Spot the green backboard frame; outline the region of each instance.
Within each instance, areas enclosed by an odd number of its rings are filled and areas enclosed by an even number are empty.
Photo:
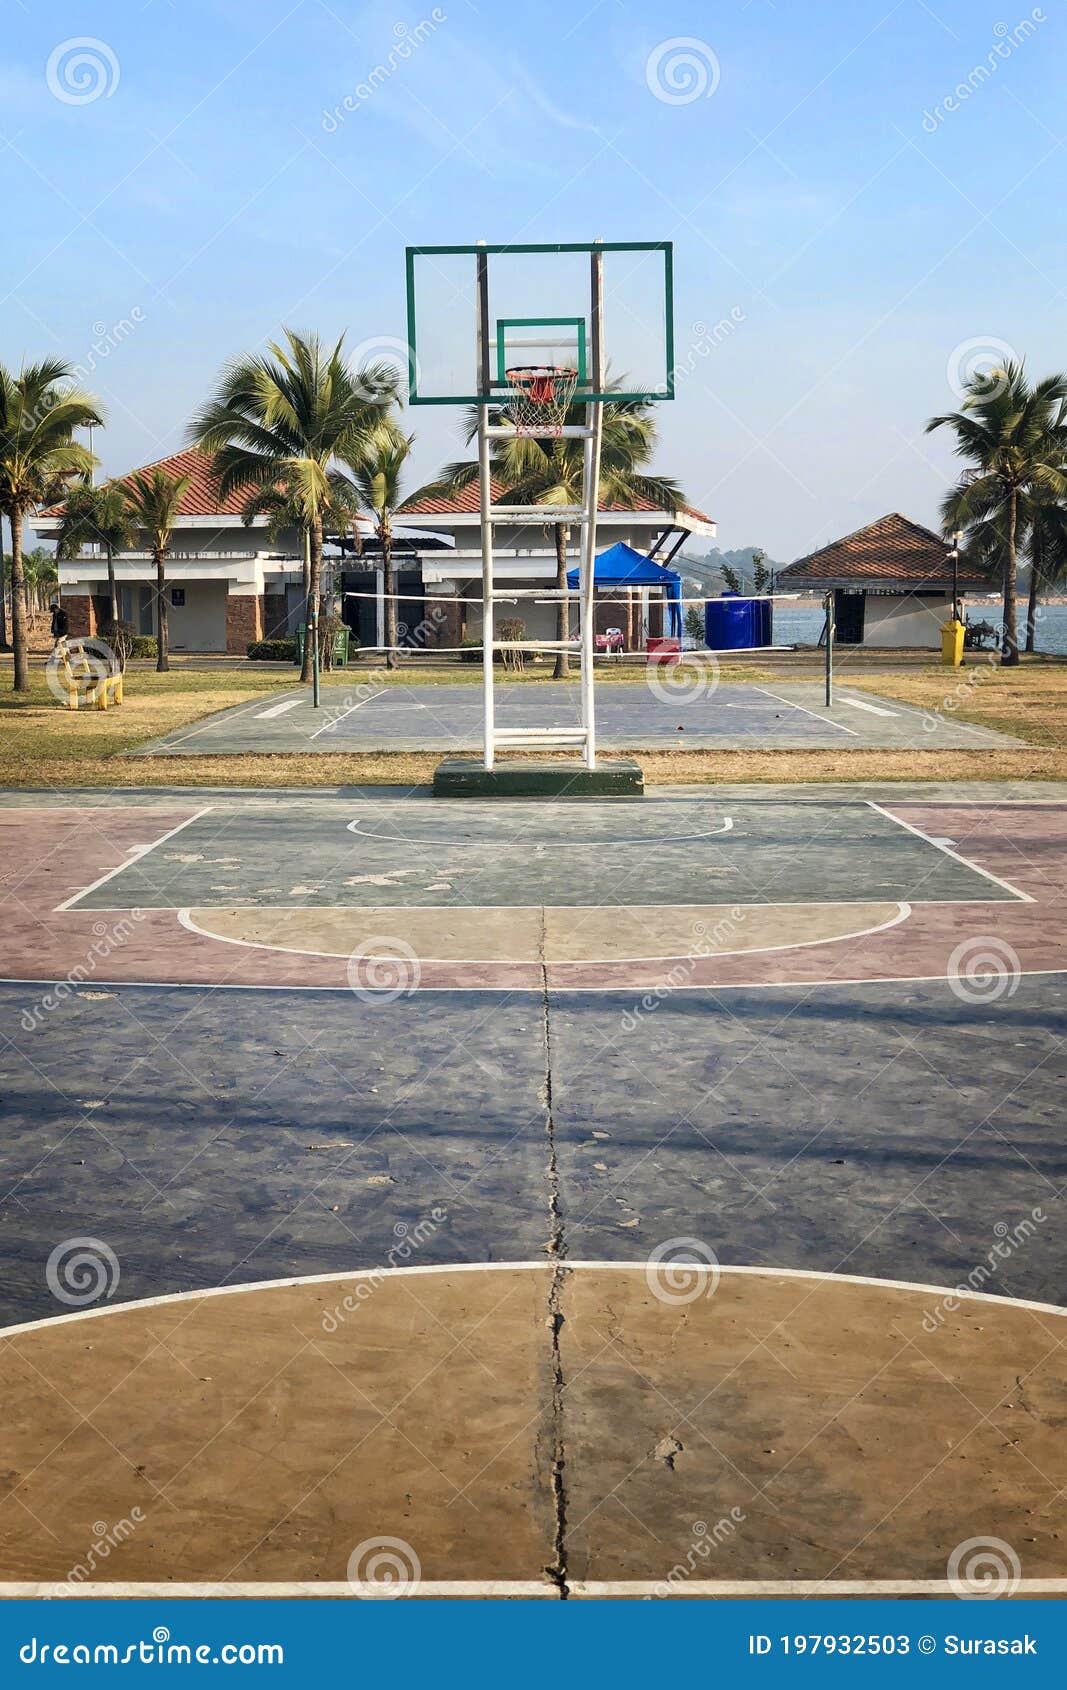
[[[577,345],[575,364],[577,368],[579,385],[583,384],[587,378],[586,345],[586,327],[584,318],[498,318],[496,325],[496,379],[499,384],[506,384],[506,369],[512,365],[506,351],[508,329],[564,329],[573,330]],[[552,336],[545,336],[545,340],[552,340]]]
[[[602,242],[438,245],[406,247],[408,398],[413,405],[486,405],[502,403],[506,390],[501,363],[505,333],[509,328],[570,328],[578,333],[580,378],[574,401],[629,400],[661,402],[675,398],[672,241]],[[581,265],[581,256],[602,258],[604,346],[596,350],[589,276],[593,267]],[[539,298],[538,275],[556,284],[552,298]],[[600,351],[605,372],[599,389],[592,386]],[[479,355],[479,327],[487,328]],[[507,314],[495,315],[501,299]]]

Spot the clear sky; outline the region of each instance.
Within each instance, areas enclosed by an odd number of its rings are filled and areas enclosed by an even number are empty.
[[[361,342],[403,337],[403,245],[411,242],[674,239],[680,397],[663,407],[660,463],[719,524],[724,549],[758,543],[787,560],[894,508],[931,523],[953,465],[947,441],[922,436],[925,418],[956,405],[952,373],[1004,345],[1040,374],[1065,365],[1065,7],[1012,0],[737,0],[726,6],[683,0],[450,0],[360,5],[336,0],[0,0],[1,358],[60,354],[87,367],[110,416],[97,448],[110,474],[177,450],[222,361],[291,325]],[[452,413],[423,408],[408,413],[418,438],[416,479],[427,479],[458,447]]]

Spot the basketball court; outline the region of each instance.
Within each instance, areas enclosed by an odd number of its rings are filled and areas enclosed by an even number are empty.
[[[839,684],[831,708],[826,708],[822,683],[718,684],[704,659],[649,673],[649,683],[612,681],[596,688],[597,742],[608,751],[662,751],[673,746],[688,749],[835,749],[946,750],[1018,745],[1013,737],[959,720],[951,709],[933,713]],[[167,755],[411,751],[469,752],[482,748],[483,693],[470,684],[389,683],[356,672],[322,692],[322,708],[314,710],[307,688],[237,706],[141,748],[136,755]],[[575,729],[582,716],[578,686],[539,682],[498,685],[495,690],[495,719],[499,729],[546,736]]]
[[[0,1382],[9,1453],[0,1513],[0,1579],[66,1587],[73,1566],[108,1588],[297,1592],[382,1594],[380,1562],[424,1595],[661,1596],[947,1590],[949,1557],[976,1538],[1011,1546],[1026,1593],[1067,1592],[1061,1501],[1067,1469],[1059,1427],[1067,1381],[1062,1120],[1067,997],[1063,984],[1067,802],[850,794],[702,788],[603,802],[458,804],[386,792],[10,795],[0,811],[6,937],[0,1077],[10,1107],[0,1160],[3,1199]]]

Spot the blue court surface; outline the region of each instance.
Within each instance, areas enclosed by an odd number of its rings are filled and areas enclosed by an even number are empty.
[[[1018,744],[1012,737],[960,720],[951,689],[944,710],[931,713],[840,683],[828,710],[820,682],[725,683],[704,663],[650,669],[643,680],[606,682],[597,688],[596,706],[599,743],[607,750],[641,750],[778,747],[784,749],[946,749]],[[482,740],[482,697],[479,685],[384,684],[373,674],[361,678],[358,669],[323,689],[321,710],[313,710],[307,688],[237,707],[140,749],[142,755],[277,752],[477,750]],[[499,728],[573,728],[580,720],[578,685],[538,681],[499,685],[496,690],[496,721]]]

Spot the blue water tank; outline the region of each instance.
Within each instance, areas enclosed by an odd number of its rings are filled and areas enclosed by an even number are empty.
[[[769,600],[747,598],[731,593],[725,593],[719,598],[705,602],[705,641],[710,650],[740,650],[771,646],[773,642],[773,606]]]

